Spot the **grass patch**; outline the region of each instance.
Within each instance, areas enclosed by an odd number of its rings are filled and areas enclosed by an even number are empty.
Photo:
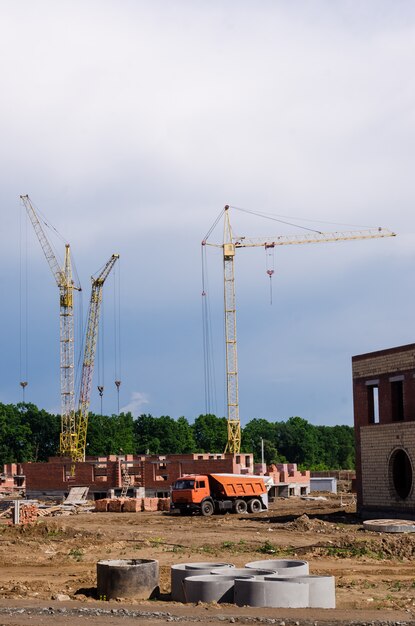
[[[267,539],[262,545],[256,548],[256,552],[258,552],[261,554],[270,554],[276,556],[281,556],[285,557],[294,555],[296,553],[294,548],[291,546],[281,547],[274,544]]]
[[[82,549],[76,548],[74,548],[70,550],[69,549],[68,556],[72,558],[77,562],[82,561],[84,555],[84,551]]]
[[[364,544],[348,544],[341,546],[319,546],[318,550],[320,554],[322,553],[327,556],[332,556],[342,558],[359,558],[366,557],[378,560],[381,560],[387,558],[382,550],[376,550]]]

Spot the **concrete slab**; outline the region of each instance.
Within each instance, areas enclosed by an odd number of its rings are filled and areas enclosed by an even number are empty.
[[[397,533],[410,533],[415,532],[415,521],[398,519],[378,519],[376,520],[368,520],[363,522],[363,527],[367,530],[378,532]]]

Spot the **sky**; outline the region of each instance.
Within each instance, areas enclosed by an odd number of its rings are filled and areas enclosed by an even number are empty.
[[[64,239],[47,230],[60,257],[68,240],[83,289],[82,306],[77,305],[77,325],[86,316],[91,278],[115,251],[121,258],[104,288],[103,323],[90,409],[101,412],[97,384],[105,385],[101,408],[106,415],[119,411],[114,378],[121,378],[119,409],[192,419],[207,410],[226,416],[222,260],[220,247],[207,250],[205,272],[211,334],[211,392],[207,403],[204,382],[201,242],[225,204],[275,216],[304,227],[326,231],[382,226],[399,234],[396,238],[277,248],[273,257],[272,304],[264,249],[238,249],[235,261],[237,310],[240,413],[242,425],[254,417],[281,421],[297,414],[314,424],[353,424],[351,356],[414,342],[414,297],[413,280],[415,249],[414,174],[415,152],[415,4],[409,0],[313,0],[208,0],[122,0],[0,0],[0,202],[3,225],[0,232],[2,301],[1,318],[0,402],[14,404],[22,400],[21,377],[28,379],[25,399],[48,411],[59,412],[59,292],[18,196],[25,193]],[[233,232],[246,237],[309,232],[231,209]],[[209,239],[221,244],[221,222]],[[120,351],[113,335],[120,324]]]

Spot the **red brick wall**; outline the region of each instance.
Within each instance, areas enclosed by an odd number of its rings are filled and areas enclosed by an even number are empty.
[[[72,462],[68,459],[64,460],[59,457],[52,457],[48,463],[23,463],[22,472],[26,475],[26,483],[28,492],[39,491],[56,491],[67,492],[73,486],[89,486],[91,493],[104,491],[115,488],[120,488],[122,484],[121,469],[121,461],[112,455],[108,460],[102,457],[90,458],[84,463],[76,463],[75,468],[75,476],[68,478]],[[201,455],[188,454],[186,455],[168,455],[164,456],[152,455],[145,457],[128,455],[128,471],[132,480],[131,486],[136,487],[140,486],[150,490],[163,491],[168,491],[172,483],[181,475],[185,473],[239,473],[244,464],[235,462],[238,456],[243,460],[250,457],[250,468],[254,467],[252,455],[212,455],[205,454]]]

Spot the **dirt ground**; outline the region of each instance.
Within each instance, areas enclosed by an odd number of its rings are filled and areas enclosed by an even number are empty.
[[[351,494],[341,496],[327,496],[327,500],[280,499],[273,503],[269,511],[256,515],[222,515],[205,518],[196,516],[184,517],[159,512],[128,514],[104,513],[85,513],[64,517],[43,518],[35,524],[24,527],[0,526],[0,625],[23,624],[74,623],[71,610],[91,609],[83,614],[91,623],[101,623],[105,612],[107,625],[120,622],[120,607],[143,612],[140,623],[167,621],[207,621],[211,623],[227,621],[305,624],[373,623],[380,621],[408,623],[415,622],[415,534],[383,534],[365,531],[356,516]],[[252,560],[288,557],[306,559],[310,565],[310,574],[335,575],[337,608],[333,610],[301,610],[252,609],[221,605],[186,606],[170,601],[170,565],[193,561],[227,561],[239,567]],[[111,558],[150,558],[159,560],[161,596],[158,600],[144,603],[104,602],[96,598],[96,561]],[[67,594],[71,599],[60,603],[57,594]],[[40,614],[42,607],[48,607],[52,613]],[[129,617],[124,613],[123,624],[127,624]]]

